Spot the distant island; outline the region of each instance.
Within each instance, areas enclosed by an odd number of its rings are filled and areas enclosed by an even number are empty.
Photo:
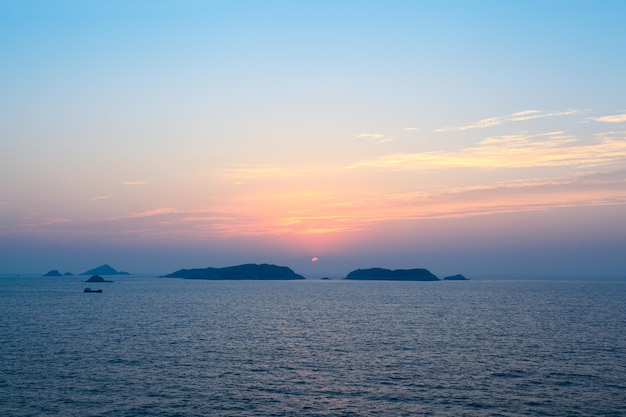
[[[68,276],[72,276],[74,275],[70,272],[66,272],[62,274],[57,270],[51,270],[42,276],[47,277],[55,277]]]
[[[266,264],[245,264],[241,265],[219,268],[211,267],[199,269],[182,269],[170,274],[163,276],[169,278],[199,279],[210,280],[301,280],[306,278],[298,274],[288,267]]]
[[[87,280],[84,282],[89,282],[106,283],[110,283],[114,281],[112,281],[106,280],[100,276],[98,275],[94,275]]]
[[[129,274],[131,273],[118,271],[113,268],[107,264],[105,264],[95,268],[87,271],[81,274],[82,275],[131,275]]]
[[[351,272],[346,276],[345,280],[373,280],[396,281],[439,281],[439,278],[426,269],[417,268],[415,269],[404,269],[392,270],[381,268],[371,268],[369,269],[358,269]]]
[[[444,280],[467,280],[469,279],[460,274],[458,274],[457,275],[449,276],[442,279]]]

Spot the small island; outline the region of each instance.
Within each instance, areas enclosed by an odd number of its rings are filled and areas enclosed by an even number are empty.
[[[74,275],[70,272],[66,272],[62,274],[57,270],[51,270],[42,276],[47,277],[53,277],[72,276]]]
[[[95,268],[87,271],[81,274],[82,275],[131,275],[129,274],[131,273],[118,271],[113,268],[107,264],[105,264]]]
[[[98,275],[94,275],[87,280],[84,282],[89,282],[94,283],[92,282],[103,283],[109,283],[114,281],[106,280]]]
[[[444,280],[468,280],[468,278],[467,278],[461,274],[456,274],[458,275],[449,276],[442,279]]]
[[[439,281],[439,278],[426,269],[417,268],[415,269],[404,269],[392,270],[381,268],[371,268],[369,269],[358,269],[351,272],[346,276],[345,280],[372,280],[395,281]]]
[[[197,279],[212,280],[301,280],[306,278],[296,273],[288,267],[266,264],[245,264],[241,265],[219,268],[212,267],[197,269],[182,269],[163,277],[170,278]]]

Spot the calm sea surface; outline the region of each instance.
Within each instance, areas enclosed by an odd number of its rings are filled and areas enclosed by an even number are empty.
[[[114,284],[84,284],[85,277],[0,277],[0,416],[396,416],[419,415],[448,416],[626,416],[626,281],[480,281],[456,282],[260,281],[202,281],[140,277],[112,277]],[[85,286],[104,289],[102,294],[82,293]]]

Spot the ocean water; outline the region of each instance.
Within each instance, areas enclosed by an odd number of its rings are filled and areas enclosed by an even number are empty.
[[[0,416],[464,416],[626,416],[626,281],[568,281],[476,280],[464,282],[368,282],[333,280],[279,281],[205,281],[116,276],[111,284],[85,284],[82,277],[1,277],[0,282]],[[102,294],[82,293],[85,286],[104,289]]]

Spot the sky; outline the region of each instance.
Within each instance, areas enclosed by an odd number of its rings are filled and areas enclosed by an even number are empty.
[[[254,263],[283,264],[308,277],[340,277],[357,268],[427,268],[440,277],[460,273],[470,277],[581,277],[626,276],[626,29],[624,1],[192,1],[0,1],[0,273],[43,273],[51,269],[79,273],[107,262],[117,269],[138,273],[168,273],[179,269]]]

